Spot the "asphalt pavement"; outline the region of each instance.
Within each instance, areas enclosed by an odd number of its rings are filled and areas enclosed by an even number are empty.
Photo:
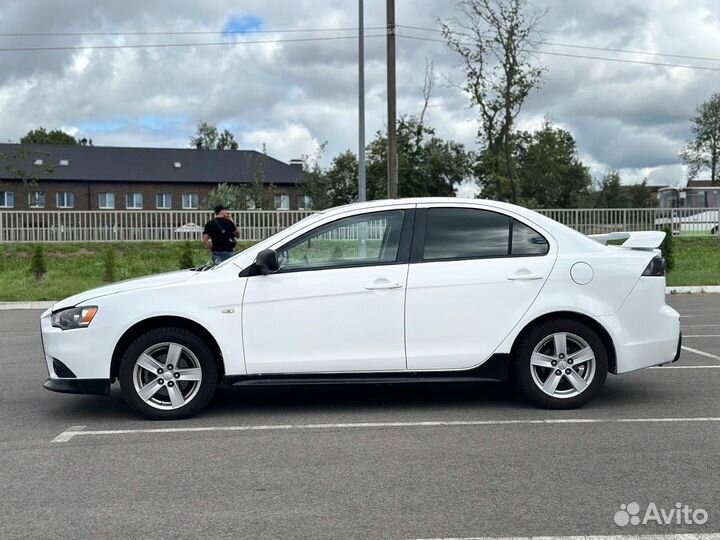
[[[232,538],[393,539],[495,537],[542,535],[647,535],[706,534],[720,532],[720,294],[669,296],[667,301],[681,312],[685,349],[678,364],[609,378],[601,394],[582,410],[544,411],[530,406],[505,384],[483,384],[223,390],[200,417],[181,422],[148,422],[132,414],[115,388],[110,398],[53,394],[41,388],[47,374],[42,358],[37,311],[0,311],[0,538]],[[679,505],[707,512],[706,523],[658,523],[618,526],[614,519],[633,501],[640,506],[639,519],[652,504],[666,513]]]

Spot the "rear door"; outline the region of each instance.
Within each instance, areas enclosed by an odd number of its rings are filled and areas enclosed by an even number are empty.
[[[519,217],[476,206],[418,207],[407,286],[406,309],[406,340],[408,370],[443,370],[472,368],[489,357],[527,311],[548,278],[556,257],[556,247],[553,240]]]

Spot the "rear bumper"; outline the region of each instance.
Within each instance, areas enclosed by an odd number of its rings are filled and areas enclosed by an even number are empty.
[[[682,343],[682,332],[680,332],[678,339],[677,349],[676,354],[672,362],[673,363],[678,361],[681,355]]]
[[[625,373],[649,367],[672,363],[679,359],[681,348],[680,315],[672,308],[665,304],[664,279],[649,277],[640,279],[633,291],[618,312],[611,316],[598,318],[612,336],[616,354],[616,373]]]
[[[97,395],[110,395],[110,383],[109,379],[66,379],[48,378],[43,385],[45,389],[56,392],[63,393]]]

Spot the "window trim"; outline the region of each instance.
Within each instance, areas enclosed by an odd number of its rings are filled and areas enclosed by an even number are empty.
[[[28,194],[28,208],[33,209],[45,209],[47,202],[47,196],[45,191],[29,191]],[[33,204],[33,195],[38,195],[42,194],[43,201],[42,204]]]
[[[115,210],[116,208],[116,201],[115,192],[98,192],[98,209],[101,210]],[[107,201],[107,195],[112,195],[113,201],[113,206],[101,205],[101,197],[102,195],[106,195],[106,203]]]
[[[186,210],[195,210],[199,209],[199,192],[183,192],[181,195],[181,209]],[[192,195],[194,195],[196,199],[196,205],[194,206],[190,204],[186,206],[185,201],[186,195],[190,200]]]
[[[508,259],[532,257],[544,257],[550,255],[552,251],[552,246],[547,233],[539,231],[538,227],[520,219],[516,216],[492,209],[481,207],[455,206],[431,206],[417,209],[417,214],[415,218],[415,231],[411,248],[410,259],[410,264],[425,263],[441,263],[474,260]],[[424,254],[427,216],[428,211],[434,209],[449,209],[483,211],[493,213],[507,218],[509,223],[508,254],[503,255],[458,257],[442,259],[424,260]],[[513,219],[530,228],[545,239],[549,248],[545,254],[525,255],[512,255]]]
[[[126,210],[143,210],[144,206],[144,197],[142,192],[125,192],[125,202]],[[128,206],[128,195],[133,195],[133,206]],[[140,206],[138,207],[134,205],[136,199],[135,195],[140,195]]]
[[[278,193],[274,195],[274,210],[279,211],[289,211],[291,208],[291,199],[289,193]],[[283,206],[278,207],[277,202],[278,197],[279,199],[280,197],[281,205],[283,200],[287,200],[287,208],[281,207]]]
[[[15,195],[13,191],[6,190],[2,190],[4,191],[0,191],[4,194],[4,199],[2,205],[0,205],[0,208],[7,209],[15,208]],[[12,197],[12,205],[7,205],[8,199],[8,195],[6,194],[10,194]]]
[[[156,192],[155,202],[157,203],[155,205],[157,210],[172,210],[172,198],[173,200],[172,192]],[[162,206],[158,205],[160,196],[162,196],[163,202],[168,202],[169,206]],[[170,200],[165,201],[167,195]]]
[[[74,203],[75,201],[74,192],[70,191],[58,191],[56,194],[56,209],[74,209]],[[70,194],[72,199],[72,204],[68,206],[67,204],[67,195]],[[63,206],[60,205],[60,197],[63,196]]]
[[[288,241],[276,248],[271,248],[279,252],[301,243],[309,236],[315,235],[321,229],[331,226],[339,221],[351,218],[395,211],[403,211],[404,215],[402,223],[397,256],[394,261],[363,263],[348,263],[326,266],[307,268],[281,269],[271,274],[289,274],[301,272],[332,270],[356,268],[368,268],[404,264],[408,264],[410,259],[410,250],[414,228],[416,212],[416,207],[391,207],[369,212],[340,216],[331,221],[320,224]],[[253,262],[238,275],[243,277],[262,276],[259,270]]]

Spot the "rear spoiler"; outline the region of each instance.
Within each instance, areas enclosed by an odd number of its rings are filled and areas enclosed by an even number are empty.
[[[665,237],[665,232],[661,231],[641,231],[637,232],[614,232],[605,234],[587,235],[592,239],[606,246],[609,241],[621,240],[625,240],[619,247],[641,250],[653,250],[659,247],[662,243]]]

